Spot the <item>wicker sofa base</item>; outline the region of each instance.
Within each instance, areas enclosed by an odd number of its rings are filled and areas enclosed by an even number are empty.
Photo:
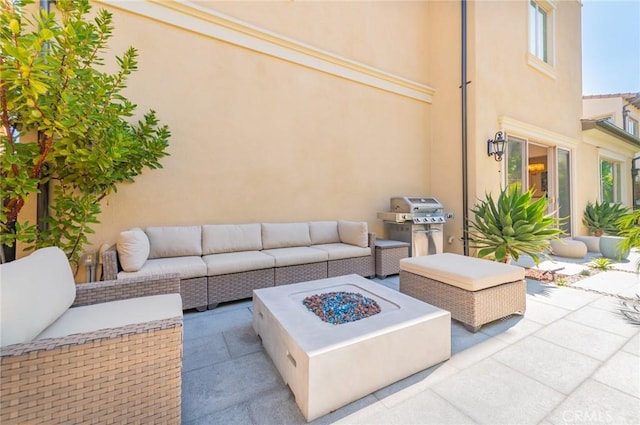
[[[31,343],[8,346],[1,349],[0,380],[0,424],[46,423],[53,424],[91,423],[96,424],[147,423],[181,424],[182,317],[169,319],[53,339],[37,340]]]
[[[307,281],[327,278],[327,261],[322,262],[300,265],[277,267],[275,270],[275,286],[302,282]]]
[[[274,268],[265,269],[236,273],[213,276],[207,277],[208,293],[208,305],[212,308],[223,302],[238,300],[252,297],[253,293],[253,289],[268,287],[273,287],[275,282]]]
[[[327,270],[327,277],[335,277],[350,274],[357,274],[366,277],[371,277],[375,275],[375,258],[370,254],[369,256],[345,259],[328,261]]]
[[[206,310],[208,304],[207,283],[207,277],[197,277],[199,278],[181,279],[180,284],[180,292],[182,299],[183,310],[193,308],[197,308],[199,312]]]
[[[400,292],[404,293],[427,303],[451,312],[451,318],[461,322],[469,330],[476,332],[485,324],[512,314],[524,314],[526,307],[526,282],[522,280],[507,283],[477,291],[469,291],[435,280],[401,270],[400,275]]]

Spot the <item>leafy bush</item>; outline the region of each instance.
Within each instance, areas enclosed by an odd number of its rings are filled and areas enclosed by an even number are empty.
[[[517,260],[521,254],[529,254],[537,265],[550,246],[550,240],[556,238],[563,233],[559,228],[560,220],[547,213],[547,201],[545,197],[532,201],[534,189],[521,193],[521,184],[512,184],[501,192],[496,203],[491,194],[486,194],[485,200],[479,201],[472,209],[475,219],[469,219],[471,246],[478,249],[478,257],[493,257],[496,261],[509,262],[511,257]]]
[[[592,233],[596,236],[600,236],[604,233],[611,235],[618,235],[622,231],[618,222],[628,211],[626,208],[619,204],[606,202],[600,203],[596,200],[595,204],[588,202],[583,215],[583,223],[588,229]]]
[[[3,201],[0,208],[0,243],[12,247],[17,240],[23,242],[27,250],[54,245],[63,249],[72,263],[76,264],[93,224],[98,223],[101,200],[116,190],[118,184],[131,181],[146,168],[153,169],[161,167],[159,159],[165,156],[170,134],[167,126],[160,126],[154,111],[146,112],[137,124],[129,122],[137,107],[120,93],[126,88],[128,76],[137,69],[137,51],[131,47],[117,58],[118,71],[113,74],[102,72],[103,59],[101,55],[106,49],[113,30],[111,14],[104,10],[98,11],[92,21],[86,18],[91,9],[88,0],[57,0],[58,16],[41,9],[31,17],[24,16],[28,1],[17,0],[0,2],[0,124],[0,196]],[[40,191],[40,185],[51,181],[52,196],[45,228],[18,219],[27,197]],[[25,143],[17,135],[35,137],[35,143]]]

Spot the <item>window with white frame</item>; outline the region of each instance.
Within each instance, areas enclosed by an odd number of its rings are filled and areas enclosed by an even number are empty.
[[[639,134],[638,121],[630,117],[627,117],[627,132],[637,137],[638,137]]]
[[[553,66],[552,50],[553,46],[553,7],[549,1],[537,0],[530,0],[529,5],[529,53],[541,61]]]
[[[601,202],[618,203],[622,202],[621,178],[622,180],[621,171],[621,163],[613,160],[605,159],[601,159],[600,164],[600,184]]]

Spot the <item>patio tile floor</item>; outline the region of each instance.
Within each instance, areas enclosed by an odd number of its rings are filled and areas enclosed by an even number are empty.
[[[629,271],[598,273],[597,293],[583,289],[542,284],[528,280],[526,315],[514,316],[486,325],[476,334],[470,333],[456,322],[452,321],[452,356],[449,360],[390,385],[312,422],[316,424],[515,424],[584,424],[589,423],[636,424],[640,417],[640,326],[630,324],[617,311],[620,302],[614,295],[633,286],[623,287],[616,282],[629,278]],[[293,398],[252,329],[251,301],[224,304],[214,310],[203,312],[185,312],[182,416],[183,424],[306,424]],[[374,281],[397,290],[399,277],[393,276]],[[632,271],[635,266],[624,263],[624,267]]]

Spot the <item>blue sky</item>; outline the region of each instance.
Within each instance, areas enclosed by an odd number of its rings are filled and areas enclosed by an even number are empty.
[[[640,0],[583,0],[582,19],[583,73],[583,95],[635,92],[640,92]]]

